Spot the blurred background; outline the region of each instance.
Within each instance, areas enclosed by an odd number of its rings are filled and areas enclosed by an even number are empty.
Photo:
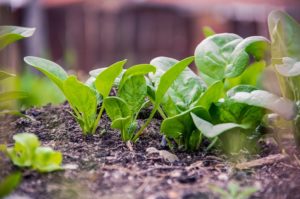
[[[254,35],[260,35],[268,37],[267,20],[268,13],[272,10],[278,9],[285,10],[296,19],[300,20],[300,0],[0,0],[0,25],[17,25],[37,28],[34,36],[12,45],[0,53],[0,66],[19,74],[18,80],[15,86],[22,90],[31,92],[31,98],[24,99],[22,103],[25,107],[33,105],[43,105],[48,102],[59,103],[64,100],[61,94],[46,78],[32,73],[31,69],[23,63],[23,56],[30,55],[47,58],[61,65],[66,69],[83,77],[91,70],[100,67],[105,67],[119,60],[128,59],[128,66],[139,63],[147,63],[156,56],[167,56],[179,59],[192,55],[197,44],[204,38],[202,31],[202,26],[208,26],[218,33],[223,32],[232,32],[244,37]]]

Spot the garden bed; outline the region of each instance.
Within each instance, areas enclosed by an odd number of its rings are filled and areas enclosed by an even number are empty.
[[[260,187],[260,191],[253,194],[251,198],[281,198],[300,198],[300,169],[295,158],[289,157],[256,167],[244,170],[235,169],[235,165],[216,152],[205,153],[202,148],[193,154],[180,151],[171,152],[180,159],[171,163],[168,158],[175,159],[172,155],[165,152],[166,156],[160,156],[157,150],[165,150],[170,152],[167,148],[161,146],[161,135],[159,131],[161,120],[157,118],[153,120],[137,143],[133,145],[131,150],[121,139],[118,132],[110,128],[110,122],[105,114],[95,135],[84,137],[80,128],[68,111],[72,110],[65,104],[58,106],[47,105],[41,108],[31,108],[24,113],[31,118],[16,118],[9,122],[7,118],[1,118],[1,132],[7,132],[0,138],[8,140],[9,146],[13,143],[12,136],[16,133],[26,132],[35,133],[41,141],[43,146],[49,146],[56,150],[61,151],[63,155],[63,163],[66,168],[65,170],[46,174],[41,174],[35,171],[24,169],[22,183],[11,196],[27,196],[24,198],[36,198],[40,199],[47,198],[134,198],[155,198],[159,199],[166,198],[183,198],[187,199],[198,198],[218,198],[216,194],[211,190],[209,184],[225,188],[230,181],[237,181],[240,185]],[[262,149],[261,154],[251,158],[255,159],[271,157],[280,153],[278,147],[271,141],[261,142]],[[0,178],[18,169],[11,164],[5,157],[1,163]],[[284,143],[287,153],[293,156],[299,156],[295,149],[292,139],[285,139]],[[143,116],[140,116],[139,122],[143,122]]]

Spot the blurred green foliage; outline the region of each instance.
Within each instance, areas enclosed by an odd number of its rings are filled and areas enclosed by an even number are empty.
[[[26,71],[26,72],[20,75],[17,79],[16,84],[16,88],[21,91],[23,91],[27,93],[28,97],[21,99],[18,101],[18,105],[22,108],[26,108],[34,106],[38,106],[37,107],[45,105],[49,103],[53,104],[57,104],[62,103],[65,99],[65,98],[61,91],[47,78],[43,76],[38,76],[35,74]]]

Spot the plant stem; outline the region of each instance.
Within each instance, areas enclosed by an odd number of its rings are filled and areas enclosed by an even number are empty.
[[[144,130],[149,124],[154,116],[156,112],[158,107],[154,107],[149,117],[146,122],[140,129],[133,138],[132,141],[134,142],[138,141],[137,140],[143,132]]]
[[[159,105],[158,110],[158,111],[164,120],[167,118],[167,117],[161,107]]]
[[[100,111],[97,117],[92,130],[92,134],[94,134],[97,128],[99,122],[101,118],[102,114],[104,110],[104,101],[101,106]]]

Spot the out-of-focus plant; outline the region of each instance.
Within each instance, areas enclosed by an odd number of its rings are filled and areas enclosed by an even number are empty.
[[[21,91],[26,93],[28,97],[24,98],[18,99],[18,104],[22,109],[27,108],[34,106],[41,106],[45,105],[49,103],[53,104],[57,104],[62,103],[65,99],[64,95],[60,92],[56,86],[48,79],[46,77],[40,76],[35,75],[27,71],[25,73],[21,74],[17,77],[16,78],[16,88]]]
[[[37,170],[41,172],[50,172],[62,169],[61,165],[62,161],[62,153],[55,151],[48,147],[41,147],[38,139],[36,135],[29,133],[21,133],[13,136],[13,138],[15,141],[15,145],[12,147],[6,149],[7,153],[14,165],[21,167],[30,167]]]
[[[289,99],[294,101],[298,106],[298,111],[299,109],[300,91],[300,24],[287,14],[281,11],[274,11],[270,13],[268,20],[269,30],[271,41],[271,48],[272,64],[275,68],[276,73],[279,80],[280,86],[283,96]],[[297,115],[293,121],[293,128],[295,140],[298,146],[300,146],[300,115],[299,111]]]
[[[238,182],[230,181],[227,186],[225,190],[222,188],[215,185],[210,185],[209,188],[217,195],[222,199],[247,199],[259,190],[257,187],[253,186],[247,186],[243,187],[241,186],[237,183]]]
[[[32,36],[35,30],[34,28],[29,28],[14,26],[0,26],[0,50],[4,49],[6,46],[14,42],[24,38]],[[4,71],[0,71],[0,81],[2,81],[0,85],[0,90],[4,90],[0,95],[0,111],[3,113],[7,113],[8,106],[10,106],[6,103],[12,100],[23,98],[27,96],[25,92],[19,91],[7,91],[6,86],[8,85],[4,85],[2,80],[12,77],[16,77],[14,76],[16,75],[10,74]],[[8,111],[11,112],[16,112],[14,111]]]
[[[11,193],[19,184],[22,178],[21,173],[17,172],[9,175],[2,179],[1,178],[0,185],[0,198],[3,198]]]

